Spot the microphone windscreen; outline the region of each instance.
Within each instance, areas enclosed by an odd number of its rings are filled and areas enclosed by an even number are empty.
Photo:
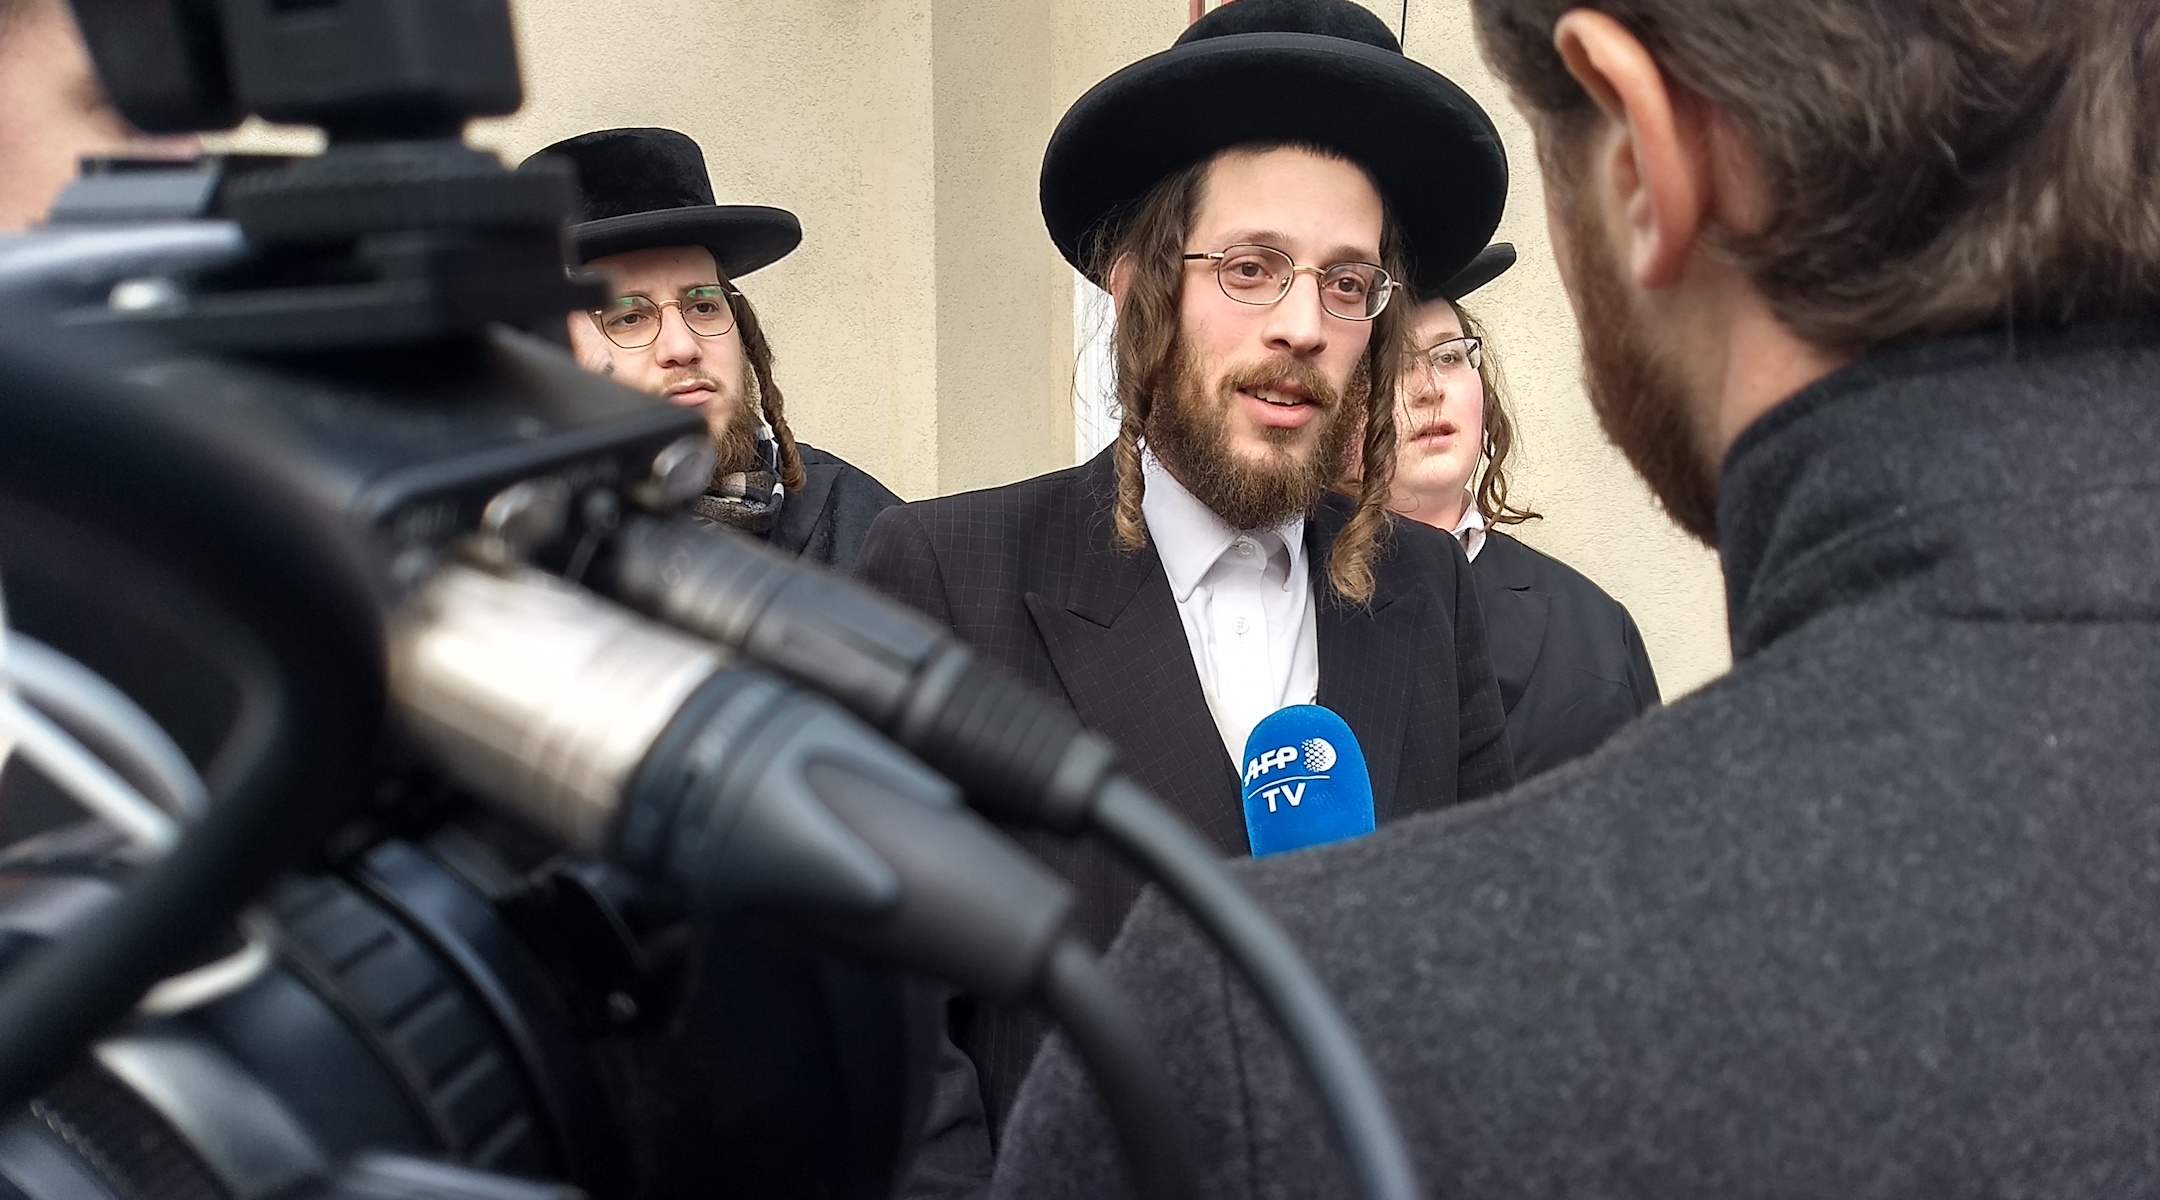
[[[1367,762],[1353,733],[1340,716],[1319,705],[1299,705],[1282,708],[1261,721],[1249,736],[1243,757],[1242,780],[1243,806],[1250,847],[1255,858],[1340,841],[1375,830],[1374,801]]]

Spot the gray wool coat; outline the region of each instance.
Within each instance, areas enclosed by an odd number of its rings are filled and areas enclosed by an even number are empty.
[[[1500,798],[1409,819],[1356,842],[1240,865],[1246,885],[1284,921],[1337,995],[1386,1081],[1431,1196],[2020,1197],[2160,1195],[2160,319],[1917,343],[1869,358],[1809,388],[1747,430],[1726,460],[1718,517],[1736,663],[1731,675],[1630,725],[1597,752]],[[1194,1123],[1208,1198],[1353,1195],[1300,1074],[1246,991],[1156,893],[1124,928],[1113,971],[1141,1007]],[[1062,1042],[1052,1042],[1026,1081],[1008,1127],[996,1194],[1038,1200],[1127,1194],[1092,1094]]]

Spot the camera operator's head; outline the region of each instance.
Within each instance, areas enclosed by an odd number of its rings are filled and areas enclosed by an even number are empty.
[[[185,156],[197,148],[194,138],[148,139],[132,128],[107,100],[65,0],[0,0],[0,233],[13,232],[44,218],[58,192],[75,176],[80,157],[119,153]]]
[[[2154,201],[2160,151],[2146,73],[2133,64],[2134,47],[2152,48],[2149,8],[2135,0],[1879,3],[1845,0],[1707,4],[1673,0],[1475,0],[1480,39],[1533,123],[1547,180],[1547,213],[1564,278],[1579,313],[1593,402],[1605,426],[1684,528],[1714,540],[1718,461],[1737,433],[1762,411],[1838,364],[1905,338],[2017,321],[2039,323],[2151,309],[2160,297],[2160,223]]]
[[[800,242],[800,228],[793,215],[771,207],[715,205],[702,154],[692,139],[673,130],[617,129],[584,134],[552,145],[541,152],[570,159],[580,176],[580,211],[571,231],[577,261],[606,277],[613,295],[608,307],[568,317],[573,353],[584,368],[678,405],[702,410],[717,451],[716,480],[771,474],[792,493],[804,486],[804,471],[772,372],[772,354],[754,309],[734,281],[782,257]]]

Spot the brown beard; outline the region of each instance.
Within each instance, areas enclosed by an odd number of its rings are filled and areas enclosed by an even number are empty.
[[[1198,363],[1181,345],[1169,394],[1159,397],[1146,417],[1145,434],[1149,450],[1186,489],[1234,529],[1264,529],[1310,512],[1342,475],[1348,449],[1361,423],[1345,414],[1362,411],[1370,395],[1370,371],[1362,357],[1341,395],[1311,363],[1275,361],[1231,368],[1211,393]],[[1292,447],[1304,431],[1266,428],[1261,431],[1275,451],[1258,463],[1241,458],[1231,447],[1230,413],[1239,389],[1256,389],[1294,381],[1320,411],[1320,428],[1309,452],[1300,458]]]
[[[716,485],[725,476],[757,469],[763,466],[756,453],[757,433],[760,423],[760,416],[755,378],[749,365],[744,363],[743,377],[732,401],[733,410],[726,425],[711,437],[717,454],[712,479]]]
[[[1701,449],[1695,425],[1687,410],[1684,381],[1645,338],[1626,291],[1617,253],[1600,233],[1602,227],[1586,200],[1588,187],[1577,186],[1567,205],[1569,225],[1568,254],[1581,335],[1588,395],[1606,436],[1621,450],[1674,521],[1686,532],[1712,548],[1717,547],[1717,465]]]

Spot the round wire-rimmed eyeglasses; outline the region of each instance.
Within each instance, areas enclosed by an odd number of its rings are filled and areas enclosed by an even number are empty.
[[[690,331],[701,339],[723,336],[734,327],[735,316],[731,301],[732,289],[724,284],[693,287],[685,290],[680,299],[658,302],[640,294],[621,297],[608,307],[590,310],[590,316],[603,334],[620,349],[640,349],[652,345],[660,334],[665,308],[676,308]]]
[[[1482,367],[1482,339],[1476,336],[1466,335],[1440,341],[1413,354],[1413,360],[1437,379],[1465,371],[1475,372]]]
[[[1220,290],[1232,301],[1255,306],[1271,306],[1285,297],[1298,274],[1309,273],[1316,277],[1323,308],[1332,315],[1351,320],[1370,321],[1384,310],[1398,285],[1379,265],[1356,262],[1338,263],[1326,268],[1298,265],[1288,254],[1265,245],[1239,244],[1217,252],[1188,253],[1181,256],[1186,261],[1211,261]]]

